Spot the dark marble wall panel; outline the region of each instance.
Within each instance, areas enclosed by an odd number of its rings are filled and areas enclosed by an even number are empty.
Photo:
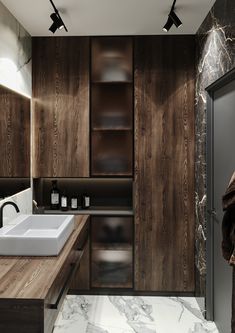
[[[196,129],[196,166],[195,170],[196,176],[196,247],[197,295],[205,295],[205,272],[206,274],[205,243],[206,225],[205,221],[206,213],[206,161],[205,157],[206,137],[206,97],[205,88],[234,67],[235,65],[235,4],[234,0],[217,0],[198,31],[196,36],[197,52],[196,101],[195,115]]]

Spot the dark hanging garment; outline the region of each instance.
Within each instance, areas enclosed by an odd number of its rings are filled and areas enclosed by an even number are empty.
[[[235,188],[235,172],[234,172],[227,189],[222,199],[223,209],[225,211],[222,224],[222,252],[224,259],[228,261],[228,264],[233,264],[233,281],[232,304],[232,314],[231,333],[235,333],[235,245]]]

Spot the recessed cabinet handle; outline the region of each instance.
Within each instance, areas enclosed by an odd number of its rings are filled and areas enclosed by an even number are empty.
[[[76,264],[71,264],[71,269],[70,269],[68,277],[65,282],[61,290],[55,303],[54,304],[50,304],[49,307],[51,309],[58,309],[59,304],[63,296],[65,291],[67,288],[69,281],[70,283],[71,275],[73,275],[74,269],[75,271]]]
[[[78,268],[79,267],[81,258],[83,254],[83,251],[78,251],[80,255],[79,254],[79,258],[76,263],[72,263],[70,269],[68,276],[62,288],[61,289],[57,299],[55,303],[51,304],[49,304],[49,308],[51,309],[55,309],[57,310],[59,308],[60,302],[68,288],[71,281],[75,272]]]
[[[88,229],[86,233],[86,234],[82,242],[78,247],[77,250],[81,251],[85,249],[84,248],[89,236]]]

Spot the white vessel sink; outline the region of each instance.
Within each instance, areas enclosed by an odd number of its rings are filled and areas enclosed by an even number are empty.
[[[0,255],[19,256],[57,256],[65,244],[70,235],[74,229],[74,215],[24,215],[16,219],[16,225],[6,226],[0,229]]]

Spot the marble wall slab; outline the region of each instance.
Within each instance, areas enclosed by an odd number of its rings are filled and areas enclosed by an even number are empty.
[[[14,195],[6,198],[0,201],[0,207],[4,202],[8,201],[12,201],[17,204],[20,210],[20,214],[32,214],[32,192],[31,188],[29,188]],[[4,206],[4,214],[3,225],[13,224],[14,223],[14,219],[16,218],[18,214],[16,212],[14,207],[10,206],[6,206],[5,208]]]
[[[235,5],[234,0],[217,0],[196,34],[197,53],[196,58],[196,104],[195,108],[196,134],[196,164],[195,168],[196,178],[196,250],[197,286],[197,295],[205,295],[205,285],[206,263],[205,247],[206,225],[206,93],[204,89],[235,66]]]
[[[28,33],[16,19],[0,1],[0,84],[1,84],[24,95],[31,96],[32,85],[31,64],[31,37]]]

